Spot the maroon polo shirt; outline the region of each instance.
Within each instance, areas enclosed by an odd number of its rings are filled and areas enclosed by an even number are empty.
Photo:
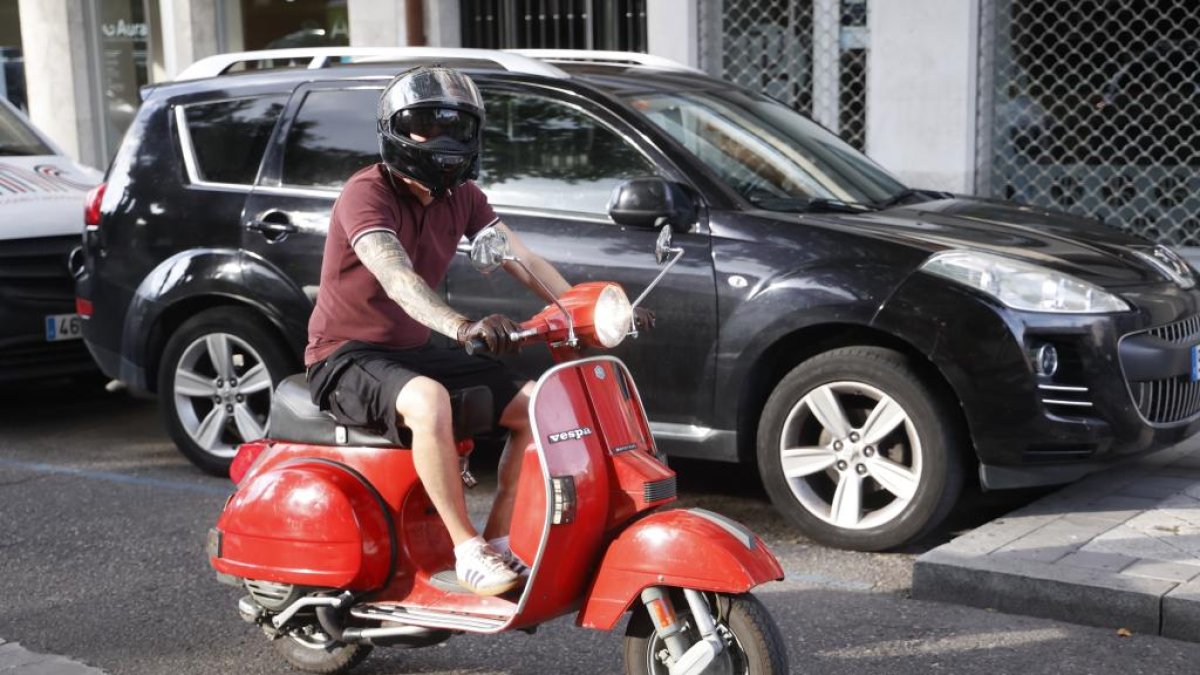
[[[389,180],[384,164],[376,164],[358,171],[346,184],[334,206],[325,245],[318,296],[309,324],[309,339],[305,355],[306,367],[323,360],[348,341],[357,341],[403,349],[421,346],[429,340],[432,330],[409,317],[399,305],[388,296],[375,276],[363,265],[353,250],[354,243],[365,234],[383,231],[395,233],[422,279],[433,289],[440,285],[463,235],[473,238],[478,232],[498,219],[481,190],[470,181],[424,207],[401,179]]]

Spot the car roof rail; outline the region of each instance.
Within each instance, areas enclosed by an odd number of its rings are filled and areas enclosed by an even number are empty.
[[[637,52],[596,50],[544,49],[506,49],[505,52],[524,56],[542,61],[644,66],[669,70],[686,71],[698,73],[705,72],[664,57]]]
[[[495,50],[463,48],[404,47],[386,48],[355,47],[316,47],[252,51],[220,54],[200,59],[186,68],[175,77],[175,81],[219,77],[240,64],[256,64],[273,61],[292,61],[292,67],[319,69],[344,62],[378,62],[394,60],[426,60],[430,61],[455,60],[483,61],[493,63],[509,71],[561,79],[570,78],[567,73],[549,63],[514,52]]]

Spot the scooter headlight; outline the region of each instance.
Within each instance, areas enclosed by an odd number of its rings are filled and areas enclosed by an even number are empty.
[[[621,287],[614,285],[607,285],[601,292],[594,307],[593,322],[596,338],[604,348],[611,348],[620,344],[631,329],[633,312],[631,304]]]

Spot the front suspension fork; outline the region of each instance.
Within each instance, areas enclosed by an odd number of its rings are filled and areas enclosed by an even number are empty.
[[[705,670],[725,647],[723,640],[717,635],[716,628],[709,606],[700,592],[692,589],[684,589],[692,620],[700,636],[699,641],[689,646],[683,623],[679,621],[666,588],[662,587],[649,587],[642,592],[641,599],[649,613],[657,634],[666,646],[670,656],[667,663],[671,675],[695,675]]]

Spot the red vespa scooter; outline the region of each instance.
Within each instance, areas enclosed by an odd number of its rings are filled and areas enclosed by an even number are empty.
[[[625,644],[625,672],[665,674],[734,673],[774,674],[787,672],[786,647],[769,613],[748,590],[784,576],[779,563],[756,534],[730,519],[702,509],[663,509],[675,499],[675,476],[658,455],[634,381],[621,361],[610,356],[580,357],[580,347],[615,347],[632,326],[632,307],[620,286],[605,281],[579,284],[526,323],[516,339],[548,342],[557,364],[539,379],[529,407],[535,440],[524,452],[510,537],[514,551],[533,566],[523,589],[503,596],[477,597],[456,584],[451,540],[418,479],[410,453],[362,430],[343,427],[311,404],[302,375],[286,379],[278,388],[272,413],[272,438],[242,445],[230,470],[237,487],[208,537],[208,555],[221,580],[249,591],[237,604],[242,618],[261,627],[292,666],[317,673],[345,672],[362,661],[374,646],[425,647],[457,634],[533,630],[541,623],[574,611],[581,627],[609,630],[632,608]],[[490,425],[490,391],[479,388],[454,393],[456,434],[465,467],[471,435]],[[485,270],[511,260],[502,234],[493,230],[478,236],[470,254],[476,266]],[[663,275],[683,252],[670,247],[670,227],[664,227],[656,251],[660,264],[674,254]]]

